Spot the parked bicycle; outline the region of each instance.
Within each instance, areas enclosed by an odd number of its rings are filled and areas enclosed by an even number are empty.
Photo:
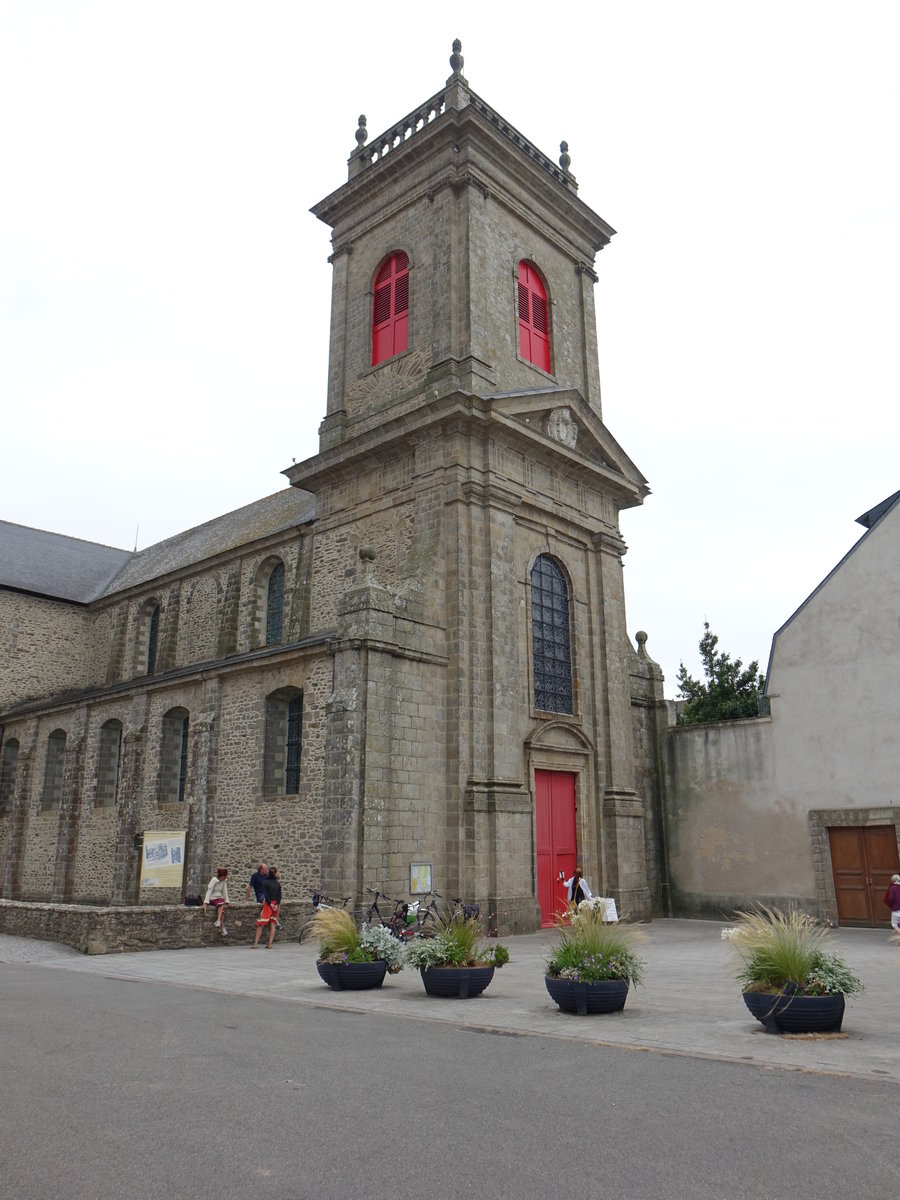
[[[404,928],[406,924],[408,906],[403,901],[395,899],[377,889],[367,888],[367,892],[374,897],[363,919],[363,924],[371,927],[372,923],[389,928],[392,935],[402,940]],[[385,901],[394,906],[391,914],[386,918],[381,912],[379,905],[379,899]]]
[[[310,894],[314,913],[322,908],[329,908],[346,909],[351,897],[334,898],[318,890],[311,890]],[[302,927],[298,941],[300,945],[310,936],[311,920]]]

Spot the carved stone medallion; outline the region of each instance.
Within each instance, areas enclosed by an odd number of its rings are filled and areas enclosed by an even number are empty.
[[[545,419],[544,430],[547,436],[570,449],[574,449],[577,442],[579,429],[568,407],[560,407],[551,411]]]

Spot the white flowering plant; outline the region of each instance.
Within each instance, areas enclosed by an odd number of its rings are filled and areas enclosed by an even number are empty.
[[[509,959],[508,948],[499,943],[489,946],[482,936],[477,919],[456,916],[445,919],[434,936],[414,939],[405,946],[405,958],[407,965],[417,969],[427,969],[431,967],[464,967],[487,966],[502,967]]]
[[[359,928],[349,914],[341,909],[319,907],[310,923],[312,936],[319,942],[319,961],[337,964],[350,963],[367,963],[384,960],[390,973],[398,973],[403,967],[402,947],[386,927]]]
[[[852,995],[863,992],[863,984],[840,957],[827,951],[828,928],[811,916],[796,910],[785,912],[758,903],[750,910],[740,914],[737,926],[727,932],[737,960],[737,977],[743,991],[814,996],[841,994]]]

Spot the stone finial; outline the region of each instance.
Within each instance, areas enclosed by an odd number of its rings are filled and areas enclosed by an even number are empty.
[[[638,647],[638,655],[643,658],[649,657],[647,653],[646,646],[648,635],[644,630],[638,630],[635,636]]]
[[[358,149],[361,150],[368,137],[366,125],[367,119],[363,113],[358,119],[358,127],[355,134]]]
[[[374,548],[367,546],[361,546],[358,553],[361,564],[361,570],[362,582],[366,583],[370,583],[374,582],[374,563],[376,555]]]
[[[559,159],[559,163],[562,170],[568,174],[571,163],[571,159],[568,153],[568,143],[564,140],[560,142],[560,149],[561,153]]]
[[[456,38],[452,44],[452,53],[449,61],[454,75],[460,75],[464,64],[464,59],[461,53],[462,45],[460,39]]]

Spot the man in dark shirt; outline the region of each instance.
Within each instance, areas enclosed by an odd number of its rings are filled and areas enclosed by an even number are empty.
[[[253,873],[245,890],[245,900],[249,900],[251,893],[255,895],[256,900],[260,904],[264,903],[266,898],[265,887],[265,880],[268,873],[268,868],[265,863],[259,862],[257,871]]]

